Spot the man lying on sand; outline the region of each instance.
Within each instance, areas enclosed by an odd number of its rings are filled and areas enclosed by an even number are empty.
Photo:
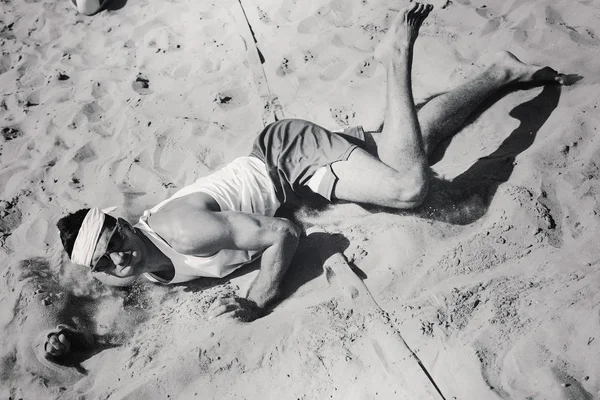
[[[301,202],[307,193],[316,193],[331,201],[347,201],[401,209],[411,209],[420,205],[428,194],[430,174],[428,157],[438,143],[455,133],[478,106],[500,89],[517,82],[562,83],[565,77],[550,68],[524,64],[509,52],[501,52],[486,70],[458,88],[435,97],[417,112],[412,95],[411,76],[414,44],[421,26],[433,7],[427,4],[413,3],[400,12],[373,55],[387,70],[387,104],[382,132],[369,132],[375,143],[367,147],[365,134],[360,127],[349,129],[342,134],[333,133],[310,122],[299,120],[282,120],[269,125],[260,133],[249,156],[238,158],[220,170],[195,182],[146,212],[135,225],[108,215],[96,208],[80,210],[61,219],[58,224],[63,245],[73,262],[87,267],[93,272],[128,281],[142,275],[153,281],[168,284],[179,283],[202,277],[223,277],[260,255],[260,270],[245,298],[226,298],[215,301],[208,313],[210,318],[225,314],[248,321],[264,315],[264,309],[277,297],[279,288],[299,241],[300,229],[287,219],[273,217],[281,205]],[[57,333],[48,339],[45,350],[54,357],[68,351],[68,338]]]

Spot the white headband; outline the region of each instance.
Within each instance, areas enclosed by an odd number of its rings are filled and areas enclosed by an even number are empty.
[[[71,255],[71,261],[74,263],[86,266],[92,268],[91,264],[93,256],[104,222],[106,213],[97,208],[93,208],[88,211],[78,232]]]

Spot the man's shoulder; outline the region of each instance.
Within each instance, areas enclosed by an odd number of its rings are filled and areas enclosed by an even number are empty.
[[[216,210],[201,199],[184,198],[174,200],[150,215],[147,222],[151,229],[175,250],[184,254],[198,254],[198,248],[202,246],[202,242],[211,241],[212,232],[220,229],[219,219],[215,217],[219,209]]]
[[[150,215],[148,219],[148,223],[155,231],[160,230],[169,230],[169,227],[176,226],[181,226],[193,219],[219,211],[219,208],[215,201],[209,195],[202,193],[193,193],[174,199]]]
[[[171,200],[152,214],[154,216],[164,216],[170,218],[180,218],[195,212],[213,212],[220,211],[220,207],[214,198],[207,193],[199,192],[194,192]]]

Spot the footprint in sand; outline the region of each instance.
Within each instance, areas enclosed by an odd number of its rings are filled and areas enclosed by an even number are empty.
[[[333,19],[336,26],[342,25],[352,17],[354,13],[353,2],[345,0],[334,0],[329,3],[329,7],[331,11],[330,15]]]
[[[298,24],[297,29],[298,32],[307,34],[320,32],[332,26],[337,27],[348,26],[348,20],[352,17],[354,13],[351,2],[336,0],[334,0],[327,6],[319,8],[314,15],[307,17]]]
[[[488,22],[485,26],[481,32],[482,37],[483,36],[496,31],[505,20],[505,16],[501,16],[493,19]]]
[[[72,189],[76,191],[80,191],[83,187],[83,185],[78,177],[73,176],[68,184],[68,186]]]
[[[1,132],[2,136],[6,142],[17,138],[23,136],[23,132],[21,131],[16,127],[4,127]]]
[[[99,105],[96,101],[93,101],[88,103],[84,104],[81,111],[87,118],[90,123],[94,123],[99,121],[103,118],[104,111]]]
[[[92,147],[92,146],[86,144],[77,150],[77,151],[73,157],[73,161],[74,161],[79,164],[86,162],[86,163],[92,160],[97,158],[97,156]]]
[[[536,21],[533,15],[529,15],[529,16],[520,21],[513,29],[513,37],[516,42],[521,43],[525,42],[529,36],[529,32],[536,27]]]
[[[46,238],[49,230],[49,225],[48,221],[42,218],[36,218],[31,224],[27,230],[25,237],[29,246],[30,244],[32,247],[43,248],[46,242]]]
[[[356,34],[359,36],[354,43],[354,47],[362,51],[372,52],[377,44],[381,41],[381,39],[387,30],[387,28],[382,27],[377,24],[369,22],[360,26],[361,30]]]
[[[277,67],[276,72],[277,76],[282,77],[292,73],[296,71],[296,69],[293,62],[291,61],[291,57],[284,57],[281,62],[279,66]]]
[[[224,110],[230,110],[235,109],[248,103],[248,95],[247,91],[242,88],[233,88],[235,89],[224,90],[218,93],[213,101],[215,103]]]
[[[334,59],[329,63],[323,67],[320,73],[320,79],[326,81],[332,81],[337,79],[347,70],[348,64],[346,61],[338,59]]]
[[[526,42],[529,36],[529,35],[526,30],[516,27],[513,31],[513,40],[518,43],[522,43]]]
[[[326,18],[332,11],[327,7],[320,7],[313,15],[308,17],[304,19],[298,24],[297,29],[298,32],[307,34],[316,33],[322,32],[322,31],[331,27],[332,23],[330,20],[332,18]]]
[[[21,225],[22,214],[17,204],[20,198],[16,197],[10,201],[4,200],[0,200],[0,245],[4,245],[4,243],[9,236],[12,235],[12,231]]]
[[[46,84],[46,75],[40,68],[42,61],[38,55],[28,54],[22,57],[20,55],[18,61],[20,64],[17,68],[17,72],[19,76],[18,83],[21,88],[36,88]]]
[[[174,34],[164,21],[160,18],[156,18],[139,26],[134,29],[130,38],[125,43],[124,47],[136,47],[135,43],[141,40],[145,47],[152,51],[155,49],[168,50],[171,44]]]
[[[492,10],[488,9],[486,5],[482,5],[481,7],[475,9],[475,12],[482,17],[488,19],[493,19],[494,17],[494,13]]]
[[[563,31],[567,33],[572,41],[579,45],[590,46],[598,46],[600,43],[592,29],[588,27],[582,27],[578,30],[568,25],[562,18],[559,12],[558,12],[548,5],[545,10],[546,18],[546,22],[550,25],[556,26]],[[580,30],[584,30],[585,34],[581,34]]]
[[[103,83],[99,82],[94,82],[92,86],[91,95],[96,101],[92,102],[95,109],[94,117],[96,117],[101,120],[106,109],[110,110],[114,103],[114,99],[109,94],[111,93],[111,89],[114,86],[112,82]],[[88,120],[90,117],[88,115]]]
[[[40,90],[35,90],[32,92],[26,97],[25,102],[25,106],[28,107],[34,107],[40,105]]]
[[[355,125],[356,112],[348,109],[345,106],[340,108],[330,108],[330,113],[332,117],[340,126],[347,127]]]
[[[290,21],[290,18],[292,14],[296,11],[298,4],[299,0],[284,0],[281,5],[279,12],[286,20]]]
[[[132,87],[134,91],[140,94],[145,95],[152,93],[151,89],[150,88],[150,83],[149,79],[144,76],[143,74],[139,73],[135,80],[132,84]]]
[[[5,53],[0,58],[0,75],[3,74],[9,70],[10,70],[11,66],[11,59],[9,55]]]
[[[164,27],[158,27],[151,30],[144,36],[144,42],[146,46],[150,48],[154,48],[158,49],[157,52],[163,50],[168,50],[172,42],[171,37],[173,36],[171,32]]]
[[[99,82],[95,82],[92,86],[92,97],[95,99],[99,99],[107,95],[109,92],[108,88],[104,85]]]
[[[173,74],[173,78],[185,78],[189,76],[191,68],[191,64],[183,64],[185,65],[181,65],[176,69],[174,70]],[[205,71],[203,72],[210,73],[210,67],[204,67]]]
[[[488,9],[487,6],[483,6],[480,8],[476,8],[475,12],[482,17],[489,20],[484,27],[481,32],[482,36],[496,31],[500,26],[507,18],[503,15],[495,15],[494,11]]]
[[[372,56],[358,63],[355,69],[355,73],[357,77],[364,78],[371,78],[375,73],[377,67],[377,63]]]
[[[264,10],[257,6],[256,8],[259,20],[263,23],[269,25],[273,22],[272,21],[267,12],[264,11]]]
[[[312,62],[314,61],[316,57],[314,53],[309,50],[308,50],[304,52],[303,57],[305,63]]]
[[[322,29],[323,23],[322,19],[316,16],[311,16],[306,18],[299,23],[296,30],[300,33],[304,34],[319,33]]]
[[[82,112],[78,112],[73,118],[72,122],[66,127],[71,130],[75,130],[79,127],[85,125],[87,119],[84,113]]]

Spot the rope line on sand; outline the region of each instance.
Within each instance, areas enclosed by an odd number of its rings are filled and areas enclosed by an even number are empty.
[[[391,328],[395,331],[399,338],[402,343],[417,363],[441,398],[443,400],[447,400],[443,394],[441,390],[421,360],[408,344],[396,326],[392,325]],[[380,311],[385,316],[387,320],[392,320],[389,317],[389,313],[382,308],[377,302],[365,282],[359,279],[362,287],[365,291],[368,296],[373,303]],[[348,263],[348,265],[351,271],[352,269]]]
[[[277,114],[279,110],[281,118],[283,114],[281,107],[277,101],[277,97],[273,95],[270,87],[264,67],[265,59],[259,48],[257,39],[251,24],[247,16],[242,0],[238,0],[241,9],[247,25],[254,42],[254,45],[258,55],[263,78],[267,87],[267,91],[272,105],[274,106],[273,115],[276,121],[280,119]],[[398,335],[402,343],[416,362],[442,400],[446,400],[446,398],[437,384],[425,366],[413,350],[408,345],[398,330],[394,326],[394,329]],[[360,281],[367,294],[376,306],[382,313],[387,314],[377,303],[364,282]]]
[[[264,67],[265,59],[262,53],[259,48],[257,39],[244,7],[242,0],[238,0],[243,15],[246,23],[248,27],[254,43],[254,46],[257,52],[260,63],[261,74],[266,86],[269,97],[269,103],[271,104],[273,116],[276,122],[284,117],[282,108],[278,100],[278,96],[274,95],[269,84],[268,78]]]

